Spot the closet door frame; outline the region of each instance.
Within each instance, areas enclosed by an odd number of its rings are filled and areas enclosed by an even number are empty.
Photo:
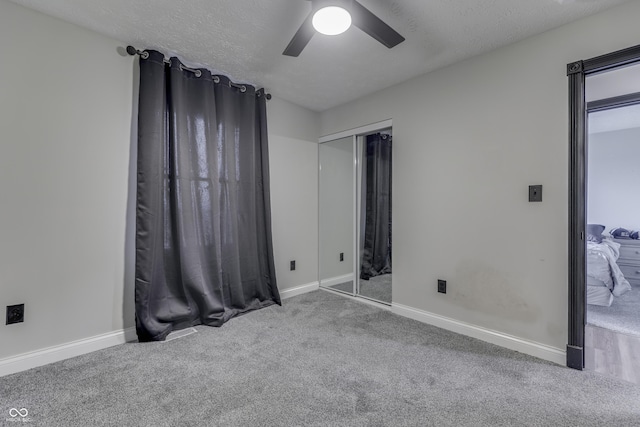
[[[340,139],[351,137],[353,146],[353,216],[353,247],[352,251],[353,255],[353,286],[352,293],[348,293],[326,287],[322,288],[328,290],[362,298],[384,306],[384,303],[359,295],[359,279],[360,262],[359,239],[360,232],[358,227],[359,223],[360,209],[358,185],[358,173],[360,166],[358,163],[359,155],[358,148],[362,145],[358,140],[364,135],[387,129],[392,128],[392,119],[388,119],[382,121],[343,131],[327,135],[319,138],[318,145],[318,151],[323,143],[329,142]],[[320,257],[318,260],[318,283],[321,283],[320,272]],[[320,221],[318,221],[318,243],[320,246],[320,225]],[[320,196],[320,175],[318,178],[318,199]],[[319,246],[318,251],[319,257],[321,248]],[[318,173],[321,173],[320,168],[318,168]]]
[[[584,369],[584,341],[586,318],[586,214],[587,120],[587,106],[585,100],[585,77],[640,62],[640,45],[589,59],[577,61],[567,64],[567,72],[569,87],[569,201],[568,260],[569,264],[568,273],[568,335],[566,353],[568,367],[580,370]]]

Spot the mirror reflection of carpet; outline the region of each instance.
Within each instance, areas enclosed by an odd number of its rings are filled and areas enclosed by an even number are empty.
[[[391,283],[392,277],[391,273],[373,277],[368,280],[360,280],[360,295],[390,304],[392,300],[392,287]],[[353,290],[353,281],[349,281],[332,286],[331,288],[351,293]]]

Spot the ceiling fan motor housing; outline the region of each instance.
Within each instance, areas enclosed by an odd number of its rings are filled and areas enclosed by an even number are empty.
[[[325,7],[333,6],[340,7],[350,12],[351,10],[352,0],[311,0],[312,6],[312,14],[321,9]]]
[[[350,16],[351,20],[350,24],[358,28],[388,48],[392,48],[406,39],[356,0],[310,0],[312,10],[297,31],[285,49],[283,55],[295,57],[299,56],[302,51],[312,38],[316,31],[312,22],[314,16],[317,11],[325,7],[336,6],[346,10]]]

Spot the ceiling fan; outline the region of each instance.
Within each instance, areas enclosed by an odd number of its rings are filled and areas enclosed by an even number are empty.
[[[331,35],[339,34],[345,31],[353,24],[385,46],[391,48],[404,41],[404,37],[355,0],[309,0],[313,8],[284,51],[283,55],[298,57],[316,32]]]

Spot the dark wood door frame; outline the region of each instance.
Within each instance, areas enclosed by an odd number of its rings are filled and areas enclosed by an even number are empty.
[[[640,62],[640,45],[593,58],[574,62],[567,65],[567,72],[569,84],[569,169],[569,233],[568,237],[569,263],[569,288],[567,362],[568,367],[580,370],[584,368],[584,335],[586,319],[586,242],[585,238],[586,218],[586,165],[587,159],[586,142],[587,106],[585,100],[585,76],[612,70],[613,69]]]

